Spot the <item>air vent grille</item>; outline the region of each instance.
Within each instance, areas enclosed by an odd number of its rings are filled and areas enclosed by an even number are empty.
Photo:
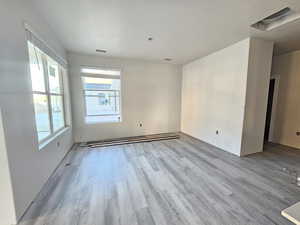
[[[251,27],[255,28],[262,31],[268,31],[283,25],[289,22],[291,22],[295,20],[300,18],[300,13],[298,13],[290,8],[291,7],[287,7],[283,9],[278,11],[267,17],[251,25]]]

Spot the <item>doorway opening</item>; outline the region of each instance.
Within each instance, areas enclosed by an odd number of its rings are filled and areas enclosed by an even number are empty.
[[[274,95],[275,84],[275,80],[273,77],[270,81],[269,88],[268,98],[267,109],[266,120],[264,136],[264,142],[268,142],[269,138],[271,122],[272,114],[273,101]]]

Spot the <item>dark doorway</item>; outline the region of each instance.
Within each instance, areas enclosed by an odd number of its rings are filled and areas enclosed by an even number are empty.
[[[269,137],[270,128],[271,120],[272,109],[273,101],[274,91],[275,83],[275,79],[271,79],[270,82],[269,86],[268,101],[267,108],[266,121],[264,137],[264,141],[267,142]]]

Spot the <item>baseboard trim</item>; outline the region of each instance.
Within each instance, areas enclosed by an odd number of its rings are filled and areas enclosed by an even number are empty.
[[[177,139],[180,137],[178,133],[163,133],[159,134],[156,134],[139,136],[129,137],[119,138],[103,140],[99,141],[88,142],[84,145],[87,147],[92,148],[103,147],[119,145],[129,144],[147,142],[157,141],[166,140]]]

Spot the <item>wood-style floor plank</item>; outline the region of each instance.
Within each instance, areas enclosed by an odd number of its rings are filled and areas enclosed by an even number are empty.
[[[293,176],[285,170],[300,170],[300,151],[283,146],[272,144],[267,145],[264,152],[240,158],[183,134],[180,139],[122,145],[89,149],[80,147],[69,153],[55,173],[51,177],[20,223],[20,225],[290,225],[292,224],[280,215],[281,210],[295,203],[300,201],[300,188],[293,184]]]

